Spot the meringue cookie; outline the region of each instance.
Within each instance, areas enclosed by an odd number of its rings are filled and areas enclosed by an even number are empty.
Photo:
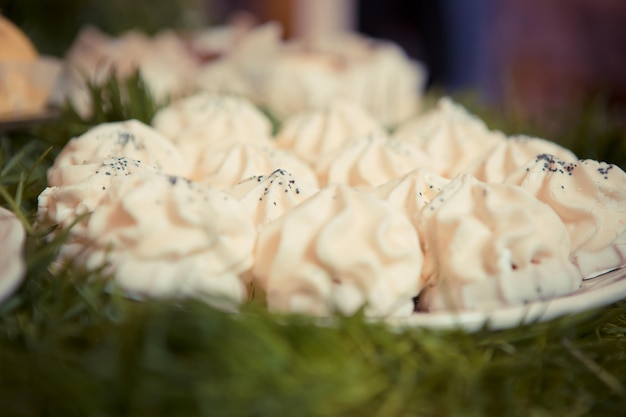
[[[585,160],[571,162],[549,155],[540,155],[508,178],[504,182],[520,186],[534,195],[541,201],[547,204],[556,212],[567,227],[572,243],[571,257],[586,278],[608,270],[626,265],[626,174],[617,166],[592,160]]]
[[[193,49],[205,56],[213,58],[203,65],[196,78],[196,84],[200,91],[236,94],[258,101],[259,82],[268,67],[275,61],[281,42],[282,30],[276,22],[270,22],[251,29],[250,22],[236,22],[228,26],[209,29],[198,34],[192,41]]]
[[[199,179],[203,175],[196,172],[203,163],[203,159],[206,155],[225,148],[237,143],[244,143],[267,146],[272,146],[271,135],[272,127],[268,118],[257,108],[246,99],[232,96],[221,96],[202,93],[178,101],[159,111],[151,122],[156,129],[172,139],[181,152],[193,167],[192,179]]]
[[[239,139],[254,138],[258,137],[271,138],[272,127],[268,118],[247,99],[234,96],[205,93],[199,93],[176,101],[156,113],[152,121],[154,128],[177,143],[181,143],[183,133],[190,130],[203,129],[207,131],[206,141],[214,141],[229,140],[234,137]]]
[[[420,167],[431,168],[431,163],[425,155],[410,144],[384,137],[377,136],[350,140],[340,147],[321,156],[315,166],[315,170],[322,187],[333,182],[346,184],[364,190],[369,190],[388,181],[403,175],[412,170]]]
[[[423,66],[415,61],[411,61],[403,51],[395,44],[366,37],[356,33],[339,33],[306,39],[300,42],[292,42],[288,51],[296,57],[300,54],[310,59],[324,60],[330,69],[328,73],[336,82],[325,82],[324,78],[319,77],[320,90],[334,97],[342,97],[359,104],[381,123],[386,126],[393,126],[411,116],[418,110],[421,103],[421,97],[426,78],[426,72]],[[325,98],[320,92],[312,89],[301,93],[317,97],[317,104]],[[329,92],[332,88],[335,92]]]
[[[343,88],[347,91],[346,96],[360,104],[385,126],[395,126],[413,116],[421,106],[421,99],[426,81],[426,69],[420,62],[410,60],[404,52],[398,46],[391,43],[378,41],[374,46],[371,57],[366,61],[358,63],[348,77]]]
[[[577,161],[578,159],[573,152],[553,142],[539,138],[518,135],[506,139],[498,144],[487,153],[474,162],[472,167],[468,168],[466,171],[482,181],[489,182],[502,182],[517,169],[534,159],[537,155],[544,154],[550,154],[559,158],[564,161],[573,162]]]
[[[339,92],[341,87],[341,73],[345,65],[340,58],[324,54],[315,53],[310,51],[284,50],[267,69],[262,79],[259,94],[263,104],[277,117],[282,120],[294,115],[326,106],[340,96]]]
[[[0,252],[0,303],[10,296],[21,283],[25,274],[26,268],[25,262],[23,256],[23,251],[26,234],[24,228],[19,220],[14,213],[0,206],[0,241],[2,244],[2,249]]]
[[[64,59],[65,64],[58,84],[57,101],[68,99],[80,115],[85,118],[91,116],[92,104],[88,84],[103,85],[113,74],[119,79],[124,79],[138,71],[156,101],[162,103],[168,99],[188,94],[193,86],[194,75],[196,71],[196,64],[180,39],[171,31],[159,33],[153,39],[138,31],[129,31],[116,38],[107,35],[93,27],[86,27],[81,30],[69,49]]]
[[[313,186],[317,186],[317,179],[312,169],[305,163],[288,152],[266,146],[258,146],[240,143],[235,143],[228,147],[202,156],[195,173],[192,175],[192,179],[211,185],[217,188],[225,188],[230,187],[250,177],[273,171],[277,169],[284,169],[303,181]]]
[[[236,199],[242,202],[250,212],[258,228],[262,228],[272,221],[278,218],[320,190],[305,182],[302,182],[285,170],[277,169],[270,174],[250,177],[225,191]]]
[[[383,127],[362,108],[358,105],[344,100],[338,100],[324,108],[295,115],[284,121],[280,130],[276,137],[276,146],[289,150],[302,159],[310,164],[314,164],[320,155],[336,148],[354,138],[370,135],[375,136],[386,136]]]
[[[122,122],[104,123],[92,128],[80,136],[72,139],[66,144],[47,173],[48,185],[57,186],[75,184],[80,182],[95,171],[105,159],[124,157],[141,161],[144,165],[149,165],[161,170],[167,174],[185,176],[189,174],[189,165],[171,142],[150,127],[136,120],[130,120]]]
[[[420,213],[417,224],[425,257],[423,275],[427,287],[420,297],[420,309],[429,311],[452,310],[484,310],[552,298],[572,293],[581,286],[582,276],[569,258],[571,244],[566,227],[552,209],[521,188],[513,185],[481,182],[468,175],[461,175],[450,182]]]
[[[450,180],[426,169],[418,168],[401,177],[389,181],[371,190],[371,193],[377,197],[388,202],[404,212],[411,221],[414,222],[422,208],[428,204],[450,181]]]
[[[409,142],[428,155],[432,161],[437,173],[445,177],[454,178],[457,174],[466,172],[469,164],[505,139],[502,133],[489,130],[483,121],[467,112],[463,107],[444,97],[440,99],[436,107],[423,114],[400,125],[393,134],[394,138]]]
[[[85,237],[86,229],[89,220],[88,216],[96,210],[100,202],[116,183],[127,179],[131,176],[159,172],[156,168],[143,164],[137,160],[126,158],[115,158],[102,161],[99,165],[94,164],[93,171],[81,181],[75,182],[69,182],[56,186],[48,187],[42,191],[38,198],[37,225],[43,227],[59,226],[48,238],[54,238],[61,231],[69,231],[68,237],[64,242],[59,255],[59,261],[73,258],[86,243]]]
[[[322,190],[261,230],[257,241],[256,260],[252,273],[258,284],[265,292],[269,309],[273,311],[294,312],[323,316],[338,311],[344,314],[353,314],[364,305],[366,316],[379,317],[395,314],[410,315],[413,310],[412,298],[422,289],[419,278],[423,260],[417,233],[403,214],[387,203],[367,194],[350,189],[344,185],[335,185]]]
[[[77,259],[89,268],[105,266],[105,270],[112,273],[118,286],[129,295],[141,297],[198,297],[222,307],[222,298],[237,303],[247,298],[246,286],[241,277],[252,265],[252,255],[256,232],[250,216],[239,202],[221,191],[194,183],[179,177],[152,173],[129,177],[124,181],[118,181],[104,197],[89,219],[85,237],[89,242]]]

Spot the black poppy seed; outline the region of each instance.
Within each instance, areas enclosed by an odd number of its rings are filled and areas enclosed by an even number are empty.
[[[107,172],[104,174],[109,176],[112,174],[109,172]]]
[[[300,192],[299,188],[296,188],[296,194],[300,194]]]
[[[273,202],[273,205],[276,206],[276,202]]]
[[[104,186],[103,185],[102,190],[106,190],[106,187]]]
[[[176,185],[177,181],[177,177],[173,176],[170,176],[169,179],[170,184],[172,185]]]
[[[290,190],[286,189],[284,191],[285,193],[289,193],[287,192]]]

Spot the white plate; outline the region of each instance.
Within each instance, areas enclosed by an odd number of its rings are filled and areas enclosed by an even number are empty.
[[[389,323],[401,326],[446,329],[460,328],[469,331],[476,331],[486,326],[492,329],[502,329],[514,327],[523,324],[546,321],[569,314],[577,313],[610,304],[626,297],[626,267],[623,267],[583,281],[581,289],[569,295],[548,300],[535,302],[519,306],[506,307],[490,311],[465,311],[457,312],[417,313],[405,318],[392,318]]]

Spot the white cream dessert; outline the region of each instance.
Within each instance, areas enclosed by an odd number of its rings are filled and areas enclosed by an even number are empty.
[[[12,294],[22,282],[26,271],[26,267],[23,254],[26,233],[20,221],[14,213],[0,206],[0,241],[2,244],[2,250],[0,250],[0,304]]]
[[[313,186],[317,186],[317,178],[312,169],[305,163],[290,153],[286,151],[267,146],[260,146],[242,143],[235,143],[226,148],[204,154],[191,179],[208,184],[218,188],[225,188],[230,187],[250,177],[273,171],[277,169],[285,169],[301,180]]]
[[[306,182],[302,182],[287,171],[282,169],[277,169],[268,175],[253,176],[239,183],[225,191],[238,200],[249,210],[258,228],[261,228],[280,217],[320,190]]]
[[[264,102],[278,117],[283,118],[305,111],[325,106],[338,97],[357,102],[382,124],[391,126],[413,115],[419,107],[421,90],[425,79],[425,71],[419,64],[410,61],[404,52],[395,45],[363,37],[355,33],[293,41],[285,45],[262,79],[260,95]]]
[[[321,155],[342,145],[351,139],[366,136],[387,136],[382,126],[360,106],[345,100],[337,100],[323,108],[298,114],[286,119],[276,137],[276,146],[290,151],[309,164],[314,164]]]
[[[451,181],[427,169],[419,168],[409,172],[403,176],[391,180],[371,190],[371,194],[383,200],[387,201],[394,206],[403,211],[412,222],[415,222],[418,217],[418,213]]]
[[[270,311],[293,312],[324,316],[337,311],[343,314],[352,314],[365,305],[365,315],[372,317],[382,317],[390,315],[410,315],[413,310],[412,298],[421,290],[420,275],[423,259],[417,234],[404,214],[387,203],[368,194],[351,189],[344,185],[335,185],[323,189],[261,230],[257,241],[256,262],[251,272],[266,295]]]
[[[410,143],[426,154],[432,161],[437,173],[448,178],[454,178],[457,174],[465,172],[470,164],[476,159],[493,148],[505,139],[502,133],[495,131],[490,131],[481,119],[468,113],[463,107],[444,97],[440,99],[436,107],[419,116],[400,125],[394,132],[393,137]]]
[[[586,278],[608,270],[626,265],[626,173],[617,166],[592,160],[584,160],[573,162],[563,160],[551,155],[544,154],[538,156],[521,169],[506,179],[507,183],[518,185],[533,194],[539,200],[549,205],[558,215],[567,227],[572,243],[571,257]]]
[[[197,88],[201,91],[221,94],[225,93],[234,94],[258,101],[259,83],[267,69],[277,57],[281,44],[282,30],[278,24],[271,22],[252,28],[252,22],[240,21],[227,26],[208,29],[195,35],[192,40],[193,51],[204,58],[195,80]]]
[[[213,304],[228,306],[229,302],[240,303],[247,298],[246,284],[241,277],[252,265],[256,230],[248,212],[240,203],[225,193],[209,187],[193,183],[183,178],[153,173],[133,176],[116,183],[100,202],[97,209],[90,216],[85,235],[88,243],[77,259],[89,268],[105,266],[105,270],[112,273],[118,286],[127,294],[139,297],[195,297],[204,299]]]
[[[65,178],[65,182],[57,186],[50,186],[43,190],[38,199],[37,224],[41,227],[52,227],[59,226],[57,230],[48,237],[55,237],[60,231],[69,231],[69,236],[61,249],[60,260],[71,259],[82,247],[86,243],[85,234],[90,214],[94,212],[103,198],[112,188],[117,186],[117,182],[126,180],[131,176],[159,172],[156,168],[143,164],[137,160],[122,157],[103,160],[100,164],[91,164],[83,167],[90,167],[93,171],[88,175],[83,177],[87,170],[81,170],[79,178]]]
[[[285,51],[278,55],[275,61],[267,69],[260,84],[259,95],[263,104],[280,119],[285,119],[296,114],[324,107],[337,98],[341,83],[340,79],[344,64],[339,58],[327,55],[304,51]]]
[[[356,33],[339,33],[330,35],[315,37],[292,43],[288,52],[307,52],[312,55],[336,61],[337,69],[336,75],[339,80],[336,95],[358,103],[380,122],[386,126],[392,126],[414,115],[421,105],[421,94],[426,78],[426,71],[422,65],[410,59],[398,46],[392,43],[365,37]]]
[[[264,116],[262,112],[246,99],[233,96],[224,96],[201,93],[175,102],[161,110],[154,117],[152,123],[155,128],[173,141],[192,167],[190,178],[200,181],[206,174],[205,159],[218,150],[226,149],[235,144],[251,144],[265,146],[272,146],[271,135],[272,127],[270,121]]]
[[[555,212],[524,189],[513,185],[481,182],[468,175],[461,175],[450,182],[421,212],[417,222],[420,239],[425,256],[423,273],[426,289],[420,294],[419,308],[426,311],[485,310],[552,298],[569,294],[580,288],[583,277],[569,258],[571,244],[567,229]]]
[[[340,147],[321,156],[315,166],[315,170],[319,181],[322,186],[333,183],[340,183],[364,190],[369,190],[382,184],[405,174],[414,169],[422,167],[431,169],[431,163],[426,155],[408,143],[379,136],[374,136],[350,140]]]
[[[124,157],[138,160],[144,164],[158,169],[167,174],[185,176],[189,175],[189,165],[171,142],[152,128],[136,120],[130,120],[122,122],[105,123],[94,127],[83,134],[70,140],[59,154],[47,174],[48,185],[53,186],[76,184],[94,172],[104,160],[113,158]]]
[[[539,138],[520,135],[510,137],[499,143],[487,153],[475,161],[472,167],[467,169],[467,173],[471,174],[482,181],[489,182],[502,182],[515,171],[540,154],[550,154],[559,158],[564,161],[573,162],[577,161],[578,159],[573,152],[553,142]]]
[[[268,118],[255,106],[247,99],[231,95],[223,95],[204,93],[200,93],[175,101],[157,112],[152,121],[154,128],[167,137],[180,144],[184,139],[184,132],[205,129],[203,143],[195,143],[198,148],[212,146],[211,142],[217,142],[231,140],[253,141],[257,138],[260,142],[271,137],[272,127]]]
[[[196,63],[179,38],[173,32],[162,32],[152,38],[139,31],[129,31],[118,37],[111,37],[93,27],[87,27],[82,29],[64,57],[64,67],[61,74],[57,94],[57,101],[68,99],[82,117],[90,117],[92,104],[87,81],[95,85],[101,85],[113,75],[120,79],[126,78],[138,70],[149,90],[158,102],[163,102],[167,99],[190,93],[193,86],[193,81],[196,70]]]

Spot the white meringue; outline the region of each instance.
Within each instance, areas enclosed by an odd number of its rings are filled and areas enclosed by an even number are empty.
[[[421,212],[417,223],[425,259],[423,277],[428,287],[420,296],[420,308],[429,311],[452,310],[483,310],[553,298],[571,293],[579,288],[582,282],[582,276],[573,263],[569,261],[570,241],[566,227],[553,210],[526,191],[514,185],[481,182],[468,175],[462,175],[450,182]]]
[[[541,201],[547,204],[556,212],[567,227],[572,243],[571,256],[583,275],[587,278],[608,270],[626,265],[626,174],[618,166],[592,160],[584,160],[572,162],[545,154],[538,156],[524,167],[511,175],[505,182],[518,185],[533,194]]]
[[[485,182],[502,182],[517,169],[534,159],[537,155],[544,154],[550,154],[559,158],[564,161],[573,162],[578,160],[575,154],[569,150],[553,142],[539,138],[519,135],[510,137],[503,141],[500,141],[495,147],[472,163],[472,167],[466,168],[466,172]]]
[[[316,187],[301,181],[285,170],[278,169],[267,175],[254,176],[237,184],[231,188],[225,191],[244,204],[251,214],[257,226],[261,228],[284,214],[314,194],[319,191]]]
[[[180,137],[188,130],[205,129],[207,137],[205,141],[213,141],[230,140],[234,137],[245,140],[249,136],[252,140],[257,137],[266,138],[271,138],[272,127],[268,118],[247,99],[235,96],[204,93],[200,93],[175,101],[157,112],[152,120],[152,124],[156,130],[177,143],[185,139]]]
[[[461,105],[455,103],[450,99],[445,97],[440,99],[436,107],[419,116],[400,125],[393,133],[394,138],[409,142],[426,154],[432,161],[437,173],[448,178],[454,178],[457,174],[466,172],[469,164],[505,139],[502,133],[489,130],[483,121],[467,112]]]
[[[286,151],[266,146],[259,146],[241,143],[235,143],[226,148],[202,155],[192,179],[208,184],[221,189],[233,186],[238,183],[253,176],[259,175],[279,169],[283,169],[291,173],[296,177],[312,186],[317,186],[317,179],[315,174],[309,166],[290,153]]]
[[[57,102],[67,98],[82,117],[89,117],[93,109],[88,84],[101,85],[114,75],[119,79],[125,79],[135,71],[139,71],[149,90],[157,102],[164,103],[166,99],[188,94],[193,86],[194,75],[197,69],[195,61],[185,48],[181,40],[171,31],[162,32],[151,38],[141,32],[129,31],[116,38],[109,36],[91,26],[82,29],[70,47],[64,59],[65,64],[58,83]],[[122,90],[123,99],[127,99],[124,94]]]
[[[276,146],[289,150],[302,159],[310,164],[314,164],[320,156],[324,153],[337,148],[351,139],[364,136],[386,136],[383,127],[359,105],[343,100],[336,100],[326,107],[294,115],[284,121],[276,137]]]
[[[419,278],[423,260],[417,233],[403,214],[387,203],[367,194],[350,189],[344,185],[335,185],[322,190],[261,230],[257,241],[256,260],[252,272],[258,284],[265,292],[269,309],[273,311],[293,312],[324,316],[336,311],[346,314],[353,314],[364,305],[366,316],[380,317],[392,314],[409,315],[413,312],[412,298],[422,289]]]
[[[371,39],[355,33],[348,33],[290,42],[279,53],[262,78],[260,96],[264,102],[278,117],[283,119],[292,115],[328,105],[333,99],[342,98],[359,104],[381,123],[387,126],[392,126],[414,114],[420,106],[422,88],[425,81],[425,70],[420,64],[410,61],[404,52],[394,44]]]
[[[189,165],[171,142],[152,128],[136,120],[129,120],[122,122],[104,123],[92,128],[80,136],[72,139],[66,144],[47,173],[48,185],[53,186],[67,185],[79,183],[85,178],[95,172],[104,159],[123,157],[138,160],[144,164],[157,168],[168,174],[184,176],[189,174]]]
[[[450,180],[426,169],[419,168],[409,172],[405,175],[389,181],[371,190],[371,193],[377,197],[388,202],[404,212],[411,221],[415,222],[421,209],[431,201],[450,181]]]
[[[17,288],[21,283],[24,277],[26,269],[23,252],[26,235],[24,228],[20,221],[14,213],[0,206],[0,241],[2,248],[0,252],[0,303],[9,297]]]
[[[76,259],[90,268],[105,266],[105,270],[113,273],[117,285],[125,292],[133,296],[168,297],[197,297],[222,306],[222,301],[240,303],[247,297],[246,284],[241,277],[253,264],[252,254],[256,232],[250,216],[239,202],[226,194],[213,188],[192,183],[182,178],[153,173],[130,177],[126,180],[117,182],[104,197],[89,219],[85,236],[89,243]]]
[[[38,198],[37,224],[41,227],[59,227],[47,237],[52,239],[61,231],[69,232],[68,237],[64,243],[59,255],[59,261],[73,258],[86,243],[85,234],[90,214],[96,210],[100,202],[117,182],[126,180],[130,177],[147,173],[158,173],[156,168],[143,164],[137,160],[125,158],[106,159],[99,164],[92,164],[82,167],[91,167],[92,172],[80,181],[67,181],[61,185],[48,187],[42,191]]]
[[[401,176],[414,169],[422,167],[431,169],[431,163],[423,153],[408,143],[378,136],[354,139],[350,140],[340,147],[321,156],[315,166],[315,171],[322,186],[332,183],[340,183],[364,190],[369,190],[386,182]]]
[[[203,159],[216,151],[227,148],[234,144],[244,143],[257,145],[272,146],[271,136],[272,128],[270,121],[262,112],[246,99],[233,96],[223,96],[201,93],[175,102],[169,106],[157,112],[152,122],[154,127],[172,140],[192,166],[191,178],[195,180],[202,178],[203,174],[197,171],[202,171]]]

